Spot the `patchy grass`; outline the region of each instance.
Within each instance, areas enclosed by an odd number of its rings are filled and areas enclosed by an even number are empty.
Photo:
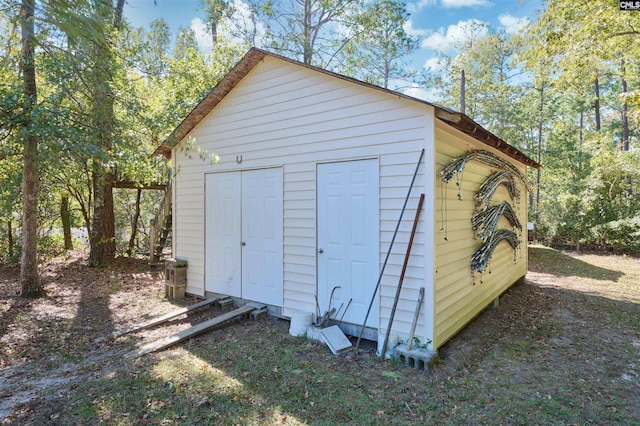
[[[15,297],[14,272],[0,271],[1,306],[0,328],[6,332],[0,339],[0,359],[7,360],[0,367],[0,424],[137,424],[262,424],[289,425],[312,424],[640,424],[640,267],[638,259],[619,256],[579,255],[536,246],[529,250],[531,271],[525,284],[515,286],[504,295],[498,309],[485,311],[439,351],[440,358],[432,373],[423,373],[375,358],[372,351],[365,351],[358,357],[334,356],[326,347],[287,335],[288,322],[272,319],[236,321],[182,345],[135,360],[125,360],[121,356],[143,341],[156,339],[220,311],[215,310],[112,341],[99,337],[172,308],[161,292],[160,279],[134,263],[93,270],[68,260],[50,268],[56,279],[48,283],[49,298],[27,302]],[[66,284],[59,276],[76,276]],[[52,371],[42,364],[54,360]],[[28,334],[35,326],[37,334]]]

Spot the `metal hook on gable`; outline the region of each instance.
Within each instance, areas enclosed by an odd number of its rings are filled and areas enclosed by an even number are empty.
[[[241,164],[243,160],[243,156],[242,155],[238,155],[237,154],[236,159],[237,164]]]

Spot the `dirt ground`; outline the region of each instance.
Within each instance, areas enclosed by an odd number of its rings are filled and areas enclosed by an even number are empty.
[[[47,294],[46,298],[29,300],[19,297],[19,268],[0,268],[0,422],[11,414],[16,407],[28,408],[29,403],[38,399],[47,388],[84,380],[98,365],[102,369],[117,369],[123,354],[131,347],[119,345],[110,338],[112,333],[196,300],[170,301],[164,298],[164,277],[161,272],[151,272],[145,260],[139,259],[120,258],[106,268],[90,268],[86,266],[86,252],[76,251],[47,262],[41,269],[41,278]],[[174,331],[169,327],[165,332]]]
[[[76,384],[90,379],[97,370],[103,375],[121,368],[128,362],[122,356],[131,350],[136,342],[128,338],[112,340],[111,334],[162,313],[193,303],[196,299],[176,301],[164,299],[163,277],[160,272],[151,272],[145,260],[123,258],[104,268],[87,268],[86,253],[77,251],[50,261],[41,267],[41,275],[47,294],[46,298],[30,300],[19,298],[18,268],[0,268],[0,424],[10,423],[16,418],[47,418],[47,413],[36,413],[51,408],[41,400],[51,397],[51,389],[65,389],[59,392],[72,392]],[[603,309],[598,305],[578,307],[567,304],[576,297],[572,292],[606,298],[614,303],[632,304],[631,312],[638,312],[640,290],[637,283],[621,283],[618,288],[611,288],[618,275],[602,266],[603,274],[614,274],[592,279],[575,275],[584,261],[578,256],[566,256],[572,273],[550,270],[549,265],[531,263],[526,284],[514,287],[496,310],[486,312],[440,350],[441,366],[437,367],[436,377],[450,377],[471,367],[497,346],[523,345],[530,340],[539,345],[547,345],[570,355],[574,350],[576,359],[585,360],[585,374],[592,374],[589,362],[605,365],[589,358],[599,355],[583,349],[589,346],[600,352],[610,342],[619,340],[628,342],[630,356],[617,360],[615,372],[606,370],[595,374],[612,374],[622,383],[621,392],[640,392],[640,340],[637,327],[638,319],[628,318],[626,312],[619,320],[630,325],[618,331],[614,324],[588,322],[582,314],[591,309]],[[220,312],[208,309],[199,316],[190,316],[188,320],[138,334],[137,339],[154,340]],[[640,277],[640,261],[626,263],[625,268],[638,268],[632,273]],[[629,415],[640,415],[640,402],[630,409]],[[509,370],[509,361],[502,359],[500,368]],[[514,346],[518,354],[528,352],[526,347]],[[553,367],[562,370],[562,361],[555,359]],[[527,373],[511,372],[515,380]],[[558,321],[563,324],[563,332],[556,332]],[[604,342],[596,345],[579,339]],[[603,357],[616,355],[601,353]]]

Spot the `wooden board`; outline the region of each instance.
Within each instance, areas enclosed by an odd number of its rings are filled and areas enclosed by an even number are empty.
[[[115,338],[137,331],[157,325],[170,320],[178,316],[212,304],[221,299],[219,298],[210,298],[189,306],[176,310],[155,318],[153,318],[140,324],[119,331],[113,332],[113,337]]]
[[[256,309],[256,307],[249,304],[199,324],[193,327],[174,334],[154,342],[152,342],[124,355],[125,358],[136,358],[155,351],[167,348],[182,341],[207,331],[215,327],[224,322],[242,315],[247,314]]]

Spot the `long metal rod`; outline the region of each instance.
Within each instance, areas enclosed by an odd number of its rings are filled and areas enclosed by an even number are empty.
[[[339,321],[338,322],[338,326],[341,323],[352,301],[352,299],[351,297],[345,308],[344,312],[343,312],[341,317]]]
[[[378,290],[393,246],[398,230],[400,226],[405,209],[411,193],[417,174],[426,149],[422,149],[421,153],[414,172],[412,180],[405,199],[403,207],[400,214],[387,254],[380,272],[378,280],[375,288],[366,314],[353,353],[357,355],[362,338],[363,333]]]
[[[420,310],[424,296],[425,288],[421,287],[419,291],[418,301],[417,302],[413,320],[409,337],[407,344],[407,351],[410,351],[412,347],[417,323],[419,316]]]
[[[421,194],[415,216],[413,226],[405,255],[404,263],[399,280],[395,297],[389,320],[381,355],[381,359],[384,361],[392,325],[400,295],[402,286],[408,263],[414,238],[417,228],[425,196],[424,194]]]

